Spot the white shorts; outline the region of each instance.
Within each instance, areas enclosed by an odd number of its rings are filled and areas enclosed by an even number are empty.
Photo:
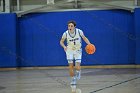
[[[69,63],[73,63],[74,59],[75,61],[76,62],[77,62],[81,63],[82,51],[82,49],[77,50],[73,50],[67,49],[66,54],[68,62]]]

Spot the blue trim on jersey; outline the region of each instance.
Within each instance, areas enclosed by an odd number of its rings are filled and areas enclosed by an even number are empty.
[[[82,37],[80,34],[79,28],[78,30],[79,36]],[[82,46],[82,40],[80,38],[80,42]]]
[[[67,32],[65,32],[66,38],[67,41]]]
[[[66,59],[69,61],[73,61],[73,59]]]
[[[82,60],[80,59],[74,59],[77,61],[78,60]]]
[[[67,39],[67,33],[65,31],[66,37]]]
[[[69,36],[73,38],[76,36],[76,28],[74,32],[75,32],[75,33],[73,37],[70,35],[69,30],[68,31]]]
[[[79,29],[78,30],[79,36],[82,37],[80,34]]]

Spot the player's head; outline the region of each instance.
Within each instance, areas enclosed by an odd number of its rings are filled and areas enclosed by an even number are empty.
[[[70,31],[74,31],[74,30],[76,26],[76,22],[74,20],[70,20],[69,22],[68,20],[68,30]]]

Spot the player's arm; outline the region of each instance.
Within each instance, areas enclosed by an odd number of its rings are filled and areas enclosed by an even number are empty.
[[[65,52],[67,48],[64,43],[64,42],[66,38],[62,37],[60,41],[60,45],[64,48]]]
[[[88,44],[91,44],[87,37],[83,34],[81,37],[82,37],[84,41]]]

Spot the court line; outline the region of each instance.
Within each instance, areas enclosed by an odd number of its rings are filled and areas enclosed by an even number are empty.
[[[140,76],[138,77],[137,77],[127,80],[121,82],[113,85],[109,86],[99,89],[98,89],[94,91],[88,93],[95,93],[103,90],[117,86],[131,81],[135,80],[140,78]]]

